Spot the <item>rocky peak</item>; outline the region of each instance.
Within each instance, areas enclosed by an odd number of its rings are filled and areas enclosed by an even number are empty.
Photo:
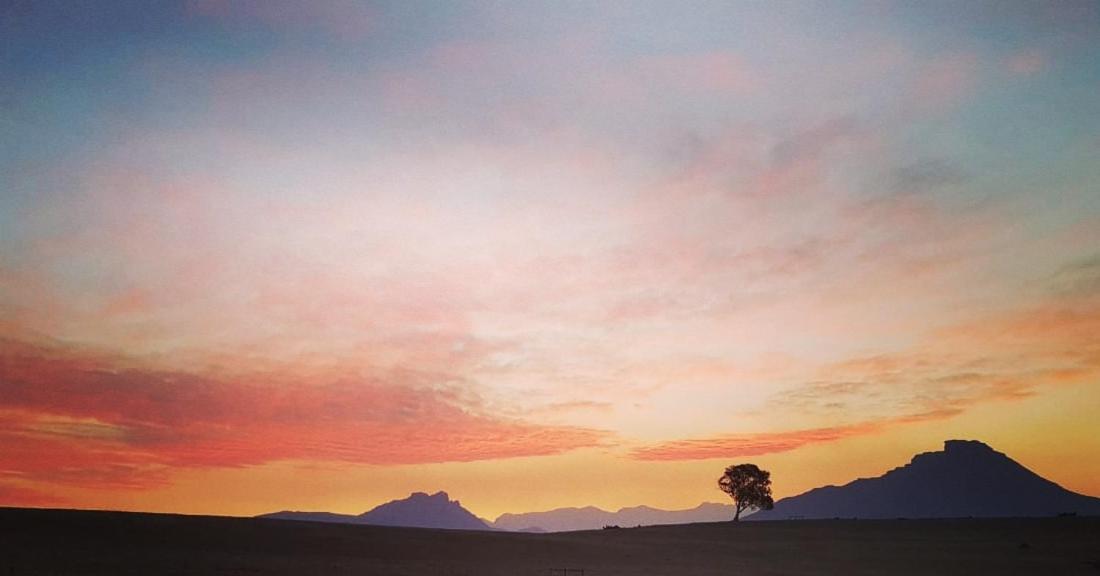
[[[985,453],[997,453],[991,447],[981,441],[973,440],[962,440],[954,439],[944,441],[944,451],[948,453],[957,453],[955,454],[968,453],[978,454]]]

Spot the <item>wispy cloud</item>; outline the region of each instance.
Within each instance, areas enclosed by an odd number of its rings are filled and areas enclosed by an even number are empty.
[[[879,433],[896,426],[956,417],[983,403],[1024,399],[1041,392],[1045,387],[1087,383],[1100,377],[1100,344],[1094,336],[1100,328],[1100,309],[1086,300],[1084,308],[1046,307],[1014,311],[945,329],[936,334],[935,339],[909,352],[853,358],[821,367],[819,374],[823,379],[786,390],[772,398],[768,411],[775,414],[796,413],[816,419],[854,422],[816,428],[669,441],[636,449],[631,454],[640,460],[688,460],[759,455],[793,450],[808,445]]]
[[[320,381],[280,374],[217,376],[149,369],[68,349],[39,347],[6,340],[0,362],[4,376],[0,386],[4,399],[0,433],[8,447],[0,458],[0,469],[25,479],[90,486],[144,486],[164,482],[170,469],[194,467],[235,467],[289,459],[305,459],[373,464],[403,464],[468,461],[561,453],[606,442],[606,431],[566,426],[547,426],[493,417],[468,402],[468,394],[445,382],[433,382],[431,375],[398,373],[379,377],[334,376]]]
[[[1091,296],[1100,295],[1100,253],[1092,256],[1079,259],[1064,265],[1055,272],[1049,280],[1053,291],[1059,294],[1072,297]]]
[[[731,435],[709,438],[671,441],[637,449],[631,453],[637,460],[674,461],[745,457],[786,452],[813,444],[836,441],[851,437],[880,433],[893,426],[939,419],[955,416],[959,411],[944,410],[938,412],[905,416],[884,420],[863,422],[855,424],[800,430]]]
[[[70,501],[64,498],[52,495],[46,492],[7,481],[4,473],[0,470],[0,505],[14,505],[24,507],[45,507],[71,505]]]

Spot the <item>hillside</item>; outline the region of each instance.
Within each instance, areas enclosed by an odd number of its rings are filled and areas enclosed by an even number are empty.
[[[490,530],[488,525],[461,506],[459,501],[450,499],[446,492],[441,491],[431,495],[421,492],[412,493],[408,498],[388,502],[359,515],[347,515],[324,512],[311,512],[285,511],[261,515],[260,518],[335,523],[430,528],[470,530]]]
[[[1039,476],[1005,455],[978,441],[947,440],[943,451],[916,454],[909,464],[890,471],[879,477],[856,480],[843,486],[826,486],[778,501],[773,510],[755,513],[746,519],[752,520],[853,518],[860,519],[916,518],[950,518],[1049,517],[1061,514],[1100,515],[1100,499],[1075,493]]]
[[[596,507],[572,508],[562,508],[548,511],[516,514],[503,514],[492,523],[495,528],[503,530],[519,531],[540,529],[548,532],[598,529],[612,524],[625,527],[723,521],[731,519],[733,515],[733,505],[713,503],[704,503],[692,509],[680,510],[664,510],[643,506],[622,508],[615,512],[606,511]]]

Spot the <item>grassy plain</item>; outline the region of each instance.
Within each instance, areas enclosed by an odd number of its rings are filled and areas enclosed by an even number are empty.
[[[792,521],[697,524],[548,534],[455,531],[328,524],[256,519],[105,512],[0,508],[0,576],[34,575],[215,574],[469,576],[560,575],[562,568],[584,569],[584,576],[699,575],[857,575],[861,574],[926,575],[1018,574],[1023,575],[1100,574],[1100,518],[1067,518],[994,520]]]

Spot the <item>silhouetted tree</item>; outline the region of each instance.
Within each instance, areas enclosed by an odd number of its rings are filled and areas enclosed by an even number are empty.
[[[739,521],[740,514],[747,509],[751,508],[768,510],[773,508],[774,504],[771,493],[771,487],[770,472],[761,469],[753,464],[740,464],[727,467],[724,473],[718,480],[718,485],[721,490],[729,495],[735,501],[735,514],[734,521]]]

